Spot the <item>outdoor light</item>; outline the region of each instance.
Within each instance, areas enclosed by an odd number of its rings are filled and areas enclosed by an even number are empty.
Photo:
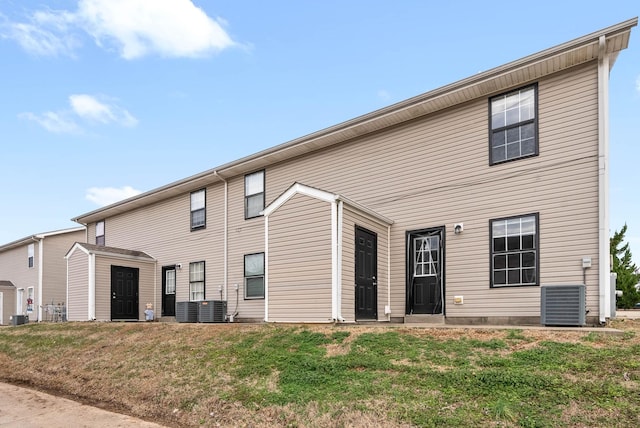
[[[458,223],[454,225],[454,233],[456,234],[460,234],[463,230],[463,223]]]

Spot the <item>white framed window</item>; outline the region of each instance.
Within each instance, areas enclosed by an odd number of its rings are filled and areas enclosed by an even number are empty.
[[[256,253],[254,254],[248,254],[244,256],[245,299],[264,299],[264,253]]]
[[[533,85],[490,98],[490,165],[530,156],[538,155],[537,120],[537,85]]]
[[[414,238],[414,277],[438,276],[439,268],[439,236],[421,236]]]
[[[166,270],[165,273],[165,294],[169,295],[170,294],[175,294],[176,292],[176,273],[175,269],[170,269],[172,270]]]
[[[34,244],[32,243],[27,246],[28,258],[28,266],[29,268],[33,268],[34,266]]]
[[[265,205],[265,171],[263,170],[245,176],[245,219],[248,219],[260,216],[260,212],[264,209]]]
[[[205,261],[196,262],[190,263],[189,268],[190,296],[190,301],[200,301],[205,299]]]
[[[191,193],[190,200],[191,224],[191,230],[200,229],[206,227],[206,193],[205,189],[202,189]]]
[[[102,221],[98,221],[96,224],[96,245],[103,246],[105,246],[105,222],[104,220]]]
[[[538,285],[539,267],[539,254],[538,213],[521,216],[490,220],[491,250],[491,287],[519,286],[528,285]]]

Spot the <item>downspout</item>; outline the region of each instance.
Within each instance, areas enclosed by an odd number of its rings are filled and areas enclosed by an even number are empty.
[[[338,265],[338,199],[336,198],[331,203],[331,242],[332,264],[331,270],[332,274],[332,279],[331,283],[332,287],[332,292],[331,317],[334,322],[338,322],[338,309],[337,305],[338,295],[338,271],[337,273]]]
[[[342,304],[342,263],[343,241],[343,200],[338,200],[337,225],[337,274],[336,283],[337,288],[336,293],[337,308],[336,319],[339,322],[344,322],[344,319],[341,314]]]
[[[387,321],[391,321],[391,300],[390,296],[391,292],[391,227],[389,224],[387,227],[387,289],[388,287],[387,294],[387,303],[388,309],[387,314]]]
[[[222,300],[228,301],[228,181],[224,178],[215,170],[214,175],[221,179],[224,183],[224,199],[223,230],[223,264],[224,262],[223,271],[224,299]]]
[[[68,299],[69,293],[69,260],[65,255],[66,265],[66,277],[65,275],[66,281],[66,295],[65,293],[66,299],[64,300]],[[66,309],[66,318],[68,321],[69,317],[69,307],[68,302],[65,303]]]
[[[599,323],[604,324],[607,318],[611,316],[610,299],[610,278],[609,233],[609,111],[609,56],[606,52],[606,36],[602,35],[599,40],[598,73],[598,131],[599,149],[598,158],[599,224]]]
[[[88,263],[89,273],[88,278],[89,282],[88,287],[88,319],[94,322],[95,318],[95,254],[90,253]],[[108,294],[111,300],[111,293]]]
[[[264,282],[264,296],[265,302],[264,317],[264,321],[267,322],[269,321],[268,308],[269,298],[268,293],[269,271],[269,247],[268,240],[269,220],[269,216],[265,214],[265,246],[264,275],[265,273]]]
[[[38,243],[38,283],[37,300],[33,303],[38,305],[37,316],[37,322],[42,320],[42,303],[43,271],[43,254],[44,256],[43,246],[44,236],[38,236],[30,238],[34,241]]]

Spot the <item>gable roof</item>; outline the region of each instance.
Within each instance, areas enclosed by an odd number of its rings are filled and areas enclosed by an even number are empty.
[[[341,201],[371,218],[373,220],[384,225],[392,225],[394,221],[354,201],[339,194],[332,193],[296,182],[278,197],[261,212],[264,216],[268,216],[282,206],[295,195],[299,194],[308,196],[320,200],[331,203]]]
[[[80,226],[73,228],[65,229],[31,235],[6,244],[0,246],[0,253],[29,243],[38,241],[43,239],[47,237],[82,231],[86,230],[84,226]]]
[[[93,254],[107,256],[113,256],[124,259],[133,259],[142,261],[155,262],[155,259],[146,253],[141,251],[124,249],[115,247],[99,246],[99,245],[77,242],[76,242],[67,253],[64,258],[68,259],[75,251],[79,250],[88,255]]]
[[[267,166],[362,136],[481,97],[487,96],[596,59],[602,54],[609,54],[612,68],[619,51],[627,48],[632,27],[637,25],[637,17],[523,58],[472,76],[406,100],[259,152],[116,203],[81,215],[72,219],[77,223],[86,224],[138,208],[201,188],[213,183],[261,169]],[[602,39],[607,43],[600,45]]]

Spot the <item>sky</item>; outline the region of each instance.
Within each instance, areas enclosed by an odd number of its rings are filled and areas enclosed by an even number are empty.
[[[0,193],[0,245],[37,233],[79,226],[69,219],[111,203],[167,184],[322,129],[640,15],[638,0],[598,2],[584,1],[489,2],[465,1],[435,2],[419,0],[226,1],[152,0],[0,0]],[[628,223],[627,240],[640,267],[640,140],[640,28],[634,27],[628,49],[621,52],[612,71],[610,83],[610,191],[611,233]]]

